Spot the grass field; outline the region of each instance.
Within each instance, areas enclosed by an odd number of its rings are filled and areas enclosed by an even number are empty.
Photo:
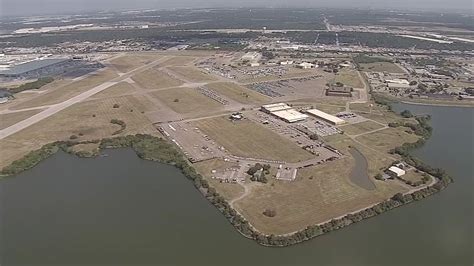
[[[222,82],[220,83],[214,83],[207,85],[207,87],[231,99],[244,104],[259,104],[271,101],[269,97],[254,91],[238,85],[234,83],[226,82]]]
[[[268,234],[283,234],[293,232],[314,224],[320,223],[359,209],[388,198],[399,192],[403,192],[405,189],[395,183],[377,183],[377,189],[369,191],[352,184],[348,179],[354,160],[349,156],[342,159],[319,166],[307,168],[300,170],[296,181],[288,183],[271,180],[269,184],[253,188],[252,193],[236,203],[237,209],[259,230]],[[276,216],[271,218],[262,214],[265,209],[272,209],[276,210]]]
[[[355,88],[363,88],[364,86],[357,72],[358,71],[350,70],[341,70],[335,77],[334,83],[335,82],[340,82],[347,86],[349,86]]]
[[[314,158],[310,153],[302,149],[289,140],[284,138],[268,129],[248,120],[239,121],[234,123],[224,117],[219,117],[215,118],[207,119],[195,122],[195,125],[211,138],[224,147],[231,153],[236,156],[292,162],[302,161]]]
[[[173,88],[170,89],[158,91],[151,93],[152,96],[157,98],[160,100],[174,111],[181,114],[191,114],[195,115],[204,114],[217,111],[223,108],[223,105],[200,93],[196,89],[192,88]]]
[[[139,73],[133,76],[132,79],[143,88],[148,89],[157,89],[175,87],[182,85],[183,83],[182,81],[175,79],[166,73],[159,71],[155,69],[150,69]]]
[[[345,111],[345,106],[332,105],[326,104],[315,104],[314,107],[315,108],[324,112],[335,115],[336,114],[340,112]]]
[[[91,98],[101,98],[114,97],[119,96],[125,94],[129,94],[137,92],[137,89],[127,82],[120,82],[92,96]]]
[[[209,183],[213,187],[227,200],[231,200],[238,197],[244,193],[244,189],[242,185],[229,183],[220,182],[220,180],[211,178],[212,175],[211,170],[217,170],[217,171],[236,166],[238,165],[236,163],[226,162],[221,159],[212,159],[210,160],[204,161],[193,164],[195,168]]]
[[[387,152],[392,149],[401,145],[406,142],[416,142],[419,138],[418,136],[412,133],[412,134],[405,132],[408,129],[401,127],[399,128],[390,128],[386,129],[373,133],[357,137],[357,140],[364,144],[369,146],[375,149],[380,151]]]
[[[104,71],[97,72],[97,73],[79,81],[74,82],[63,87],[58,88],[47,92],[40,95],[30,100],[21,103],[16,105],[11,108],[15,110],[46,105],[55,104],[64,101],[105,82],[117,76],[113,71],[109,69],[105,69]]]
[[[38,113],[42,111],[43,110],[31,110],[29,111],[25,111],[12,113],[4,114],[0,115],[0,129],[3,129],[15,124]]]
[[[150,63],[158,59],[162,55],[152,54],[141,54],[143,55],[135,54],[131,53],[117,58],[110,61],[111,64],[120,72],[125,73],[143,65]]]
[[[364,122],[342,126],[339,128],[342,130],[347,134],[350,135],[356,135],[360,134],[374,130],[382,128],[383,126],[379,124],[372,121],[364,121]]]
[[[123,120],[126,124],[126,129],[121,135],[140,133],[144,133],[157,134],[157,132],[146,117],[138,110],[145,109],[139,102],[134,100],[134,96],[127,96],[114,98],[88,101],[76,104],[29,127],[0,141],[0,149],[2,152],[2,159],[0,163],[2,167],[8,165],[11,161],[19,158],[24,155],[29,151],[40,148],[42,145],[59,140],[68,140],[71,135],[79,136],[78,140],[89,140],[100,139],[106,137],[111,137],[113,132],[117,130],[117,126],[110,123],[110,119],[118,119]],[[119,104],[120,108],[113,108],[113,104]]]
[[[361,71],[375,72],[379,72],[398,73],[405,73],[402,69],[395,64],[390,62],[379,62],[375,63],[366,63],[360,64],[360,67]]]
[[[173,67],[169,67],[167,68],[174,72],[191,82],[201,82],[212,81],[216,80],[216,78],[194,67],[179,67],[175,66]]]
[[[198,58],[191,56],[175,56],[171,58],[166,60],[160,64],[158,65],[161,66],[180,66],[189,65]]]

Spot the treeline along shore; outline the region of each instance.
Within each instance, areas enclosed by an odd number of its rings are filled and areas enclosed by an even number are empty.
[[[391,198],[367,208],[321,224],[309,226],[299,231],[285,235],[267,235],[258,231],[227,202],[192,166],[179,150],[172,144],[161,138],[149,135],[138,134],[91,141],[60,141],[48,144],[37,150],[33,151],[0,171],[2,177],[13,176],[31,168],[60,150],[82,157],[91,157],[98,156],[103,149],[116,148],[131,148],[135,151],[139,158],[173,165],[179,169],[194,185],[226,218],[242,235],[265,246],[280,247],[287,246],[303,242],[318,236],[347,226],[412,202],[417,201],[434,194],[446,188],[452,180],[443,170],[430,167],[408,154],[408,150],[423,143],[405,145],[392,151],[399,154],[415,167],[432,175],[437,179],[435,183],[414,192],[406,194],[396,194]],[[93,152],[76,151],[72,148],[79,144],[91,144],[96,143],[99,147]]]

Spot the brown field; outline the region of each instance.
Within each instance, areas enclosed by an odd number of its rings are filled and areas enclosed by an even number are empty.
[[[217,79],[214,77],[194,67],[178,67],[176,66],[167,68],[181,76],[185,79],[191,82],[200,82],[213,81]]]
[[[283,234],[293,232],[304,228],[310,225],[317,224],[328,220],[365,207],[391,197],[398,192],[405,192],[404,188],[394,182],[382,182],[376,183],[377,189],[369,191],[352,184],[348,179],[353,162],[353,158],[349,156],[342,159],[319,166],[304,169],[300,170],[296,181],[292,182],[278,182],[273,180],[267,185],[255,187],[250,194],[235,204],[236,208],[249,220],[251,224],[264,233],[271,234]],[[276,210],[276,216],[271,218],[261,214],[267,208]]]
[[[91,98],[103,98],[114,97],[126,94],[131,94],[136,92],[139,91],[127,82],[121,82],[114,85],[92,96]]]
[[[150,69],[139,73],[133,76],[132,79],[143,88],[148,89],[159,89],[164,88],[177,87],[183,84],[183,82],[179,80],[175,79],[166,73],[159,71],[155,69]]]
[[[394,63],[386,62],[379,62],[375,63],[366,63],[360,64],[361,71],[375,72],[379,72],[398,73],[405,73],[402,69],[395,64]]]
[[[232,154],[237,156],[291,162],[295,162],[307,160],[313,158],[310,153],[302,149],[289,140],[284,138],[270,130],[248,120],[245,120],[233,123],[224,117],[213,118],[198,121],[194,123],[198,127],[211,138],[224,147]]]
[[[0,129],[3,129],[15,124],[38,113],[42,111],[43,110],[29,110],[31,111],[14,112],[16,113],[1,114],[0,117]]]
[[[74,82],[70,84],[45,93],[38,96],[30,100],[23,102],[12,107],[15,110],[34,107],[46,105],[55,104],[71,98],[94,87],[112,79],[118,76],[112,70],[106,69],[88,77],[82,80]]]
[[[238,85],[234,83],[226,82],[222,82],[218,83],[213,83],[205,86],[231,99],[244,104],[259,104],[271,101],[269,97],[254,91]]]
[[[340,112],[345,111],[345,106],[332,105],[326,104],[315,104],[314,107],[315,108],[327,113],[335,115],[336,114]]]
[[[160,64],[158,65],[161,66],[180,66],[189,65],[198,58],[191,56],[175,56],[171,58],[166,60]]]
[[[347,86],[349,86],[355,88],[362,88],[365,86],[364,85],[360,79],[359,75],[358,75],[357,71],[353,70],[341,70],[335,77],[334,83],[335,82],[340,82]]]
[[[410,134],[404,131],[408,130],[403,127],[398,128],[390,128],[386,129],[373,133],[357,137],[357,140],[364,144],[369,146],[375,149],[380,151],[387,152],[392,149],[401,145],[406,142],[415,142],[420,138],[414,134]]]
[[[152,54],[128,54],[112,60],[110,62],[119,72],[126,73],[134,69],[143,65],[148,64],[158,59],[162,55]]]
[[[231,200],[238,197],[244,193],[244,189],[241,184],[224,183],[217,179],[212,179],[211,176],[212,175],[211,170],[221,170],[227,168],[236,166],[236,163],[225,162],[221,159],[213,159],[209,160],[200,162],[193,164],[195,168],[209,183],[213,187],[227,200]]]
[[[206,114],[206,113],[218,111],[223,108],[223,105],[202,94],[193,88],[171,88],[173,89],[162,90],[151,93],[152,96],[157,98],[172,109],[174,111],[181,114],[194,114],[192,115]],[[177,102],[175,101],[177,98]]]
[[[112,136],[111,134],[117,130],[117,126],[110,123],[110,120],[114,118],[122,120],[126,123],[126,129],[121,135],[140,133],[158,134],[157,132],[146,117],[138,110],[146,108],[133,100],[133,96],[127,96],[101,100],[92,100],[76,104],[23,130],[0,141],[0,150],[2,150],[2,159],[0,163],[0,167],[4,167],[13,161],[20,158],[28,152],[32,150],[40,148],[42,145],[59,140],[68,140],[71,135],[75,135],[84,134],[77,140],[88,140],[99,139]],[[112,108],[115,103],[119,104],[121,108]]]
[[[376,106],[370,107],[370,103],[350,103],[350,109],[353,111],[370,112],[371,110],[373,111],[379,109]]]
[[[356,135],[378,129],[383,128],[383,126],[379,124],[372,121],[364,121],[364,122],[342,126],[339,128],[342,130],[347,134],[350,135]]]
[[[418,174],[416,171],[412,170],[408,171],[407,170],[406,174],[401,177],[404,180],[409,181],[414,183],[420,181],[422,181],[423,176],[422,175],[419,171]]]

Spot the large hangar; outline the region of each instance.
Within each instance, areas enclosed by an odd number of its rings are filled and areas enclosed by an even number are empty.
[[[337,117],[324,112],[317,109],[311,109],[306,111],[308,114],[324,121],[333,125],[341,125],[347,122]]]

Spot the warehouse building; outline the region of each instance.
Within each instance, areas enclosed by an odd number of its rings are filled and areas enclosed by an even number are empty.
[[[273,112],[279,111],[292,109],[293,108],[285,103],[274,103],[276,104],[271,104],[263,105],[261,108],[262,111],[270,114]]]
[[[272,116],[273,115],[287,122],[288,123],[293,123],[306,120],[308,117],[308,115],[301,113],[293,109],[287,109],[289,110],[284,110],[272,112]]]
[[[396,166],[392,166],[388,169],[387,174],[393,177],[400,177],[406,174],[406,171]]]
[[[328,114],[317,109],[311,109],[306,111],[308,114],[324,121],[333,125],[341,125],[347,122],[335,116]]]
[[[56,59],[48,58],[49,59],[36,60],[16,65],[12,65],[8,67],[5,67],[0,70],[0,77],[11,78],[36,78],[62,72],[65,65],[71,62],[71,59],[66,59],[60,58]]]

